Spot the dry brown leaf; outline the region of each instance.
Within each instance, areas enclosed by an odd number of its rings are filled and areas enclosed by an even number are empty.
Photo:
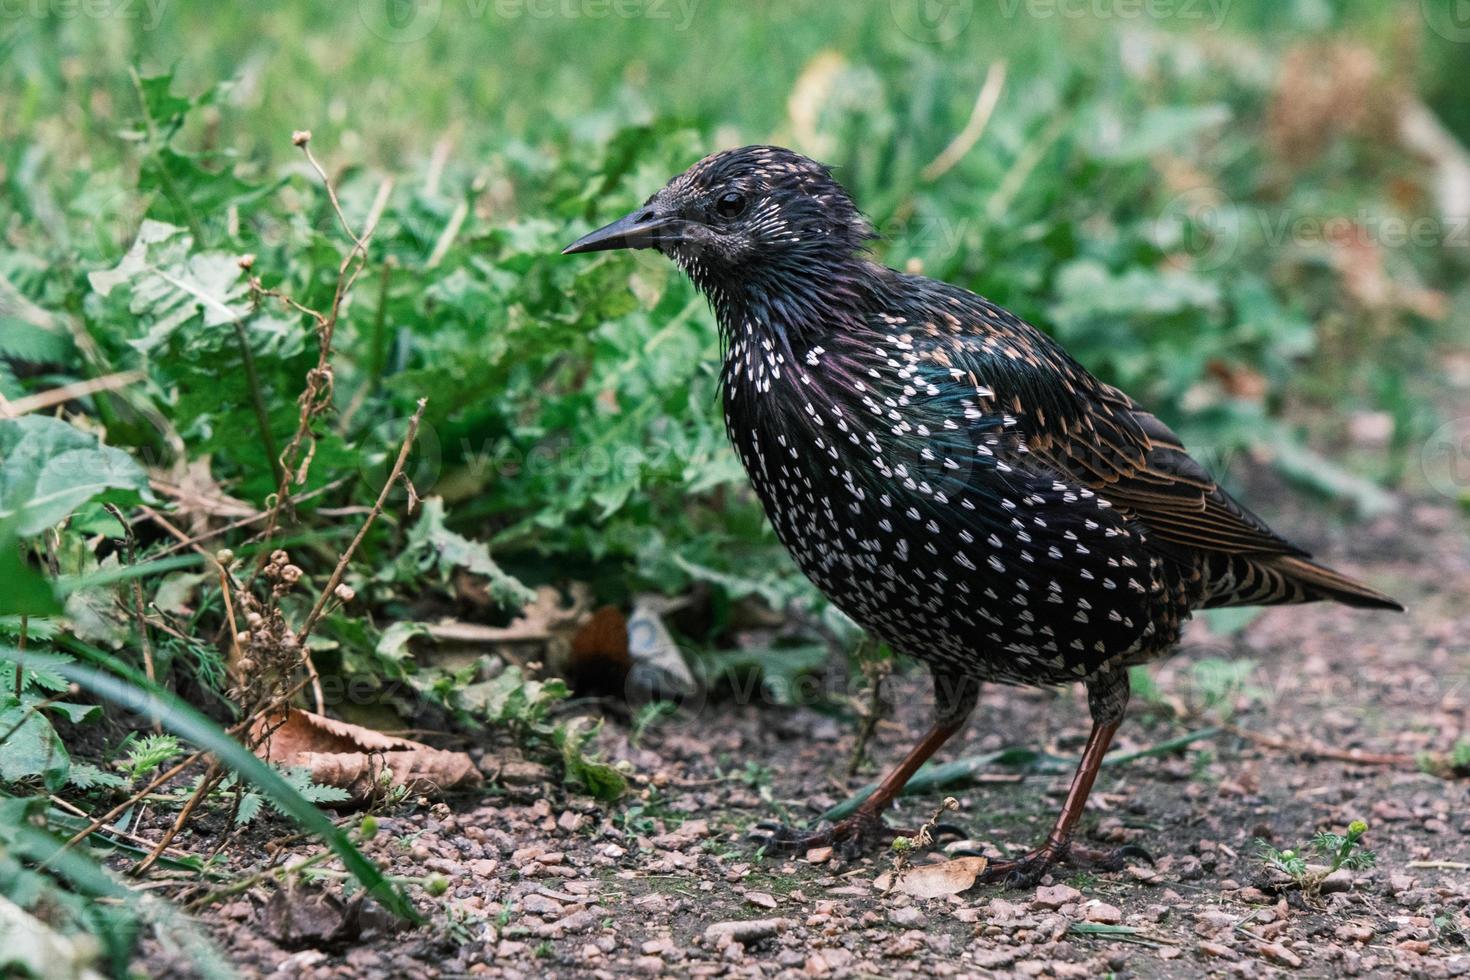
[[[279,713],[256,720],[254,731],[257,738],[265,737],[255,752],[270,763],[307,768],[316,784],[340,787],[352,794],[352,803],[366,802],[378,792],[383,771],[391,772],[393,784],[407,787],[412,793],[435,794],[451,788],[479,783],[482,777],[471,758],[465,753],[437,749],[412,740],[391,736],[371,729],[293,708],[283,715]]]
[[[879,890],[885,893],[895,891],[921,898],[934,898],[957,894],[965,891],[975,884],[977,877],[988,867],[988,860],[983,857],[962,857],[940,863],[916,866],[902,871],[895,882],[892,871],[879,876],[875,883]]]

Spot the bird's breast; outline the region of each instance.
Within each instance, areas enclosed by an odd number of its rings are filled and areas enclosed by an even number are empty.
[[[1125,522],[1092,492],[1008,463],[1015,420],[1003,415],[945,426],[943,419],[964,409],[921,385],[882,387],[856,363],[816,352],[813,364],[776,357],[726,367],[725,416],[728,433],[777,534],[805,574],[845,613],[904,652],[996,681],[1054,682],[1077,678],[1144,642],[1155,627],[1149,615],[1152,570]]]

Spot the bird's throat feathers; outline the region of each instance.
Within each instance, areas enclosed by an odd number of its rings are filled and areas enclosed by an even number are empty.
[[[839,333],[861,331],[871,313],[883,309],[891,291],[892,271],[855,255],[841,260],[787,264],[779,268],[753,267],[740,276],[717,275],[693,262],[684,266],[697,288],[707,297],[716,315],[727,356],[727,382],[730,359],[739,352],[763,349],[783,354],[788,363],[797,363],[811,347]]]

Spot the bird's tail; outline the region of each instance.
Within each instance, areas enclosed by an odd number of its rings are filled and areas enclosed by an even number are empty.
[[[1324,566],[1303,558],[1284,556],[1268,561],[1267,565],[1286,579],[1288,583],[1306,591],[1306,601],[1325,599],[1363,608],[1379,608],[1404,611],[1404,606],[1391,597]]]
[[[1404,607],[1396,600],[1333,570],[1302,557],[1281,555],[1268,557],[1216,554],[1206,565],[1206,576],[1209,584],[1204,607],[1287,604],[1330,600],[1357,607],[1389,609],[1403,611]]]

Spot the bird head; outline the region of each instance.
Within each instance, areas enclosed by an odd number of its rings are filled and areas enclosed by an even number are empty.
[[[562,254],[633,248],[652,248],[678,262],[706,292],[724,293],[738,284],[851,262],[874,236],[872,228],[827,167],[785,148],[757,145],[712,154],[672,179],[634,212],[569,244]]]

